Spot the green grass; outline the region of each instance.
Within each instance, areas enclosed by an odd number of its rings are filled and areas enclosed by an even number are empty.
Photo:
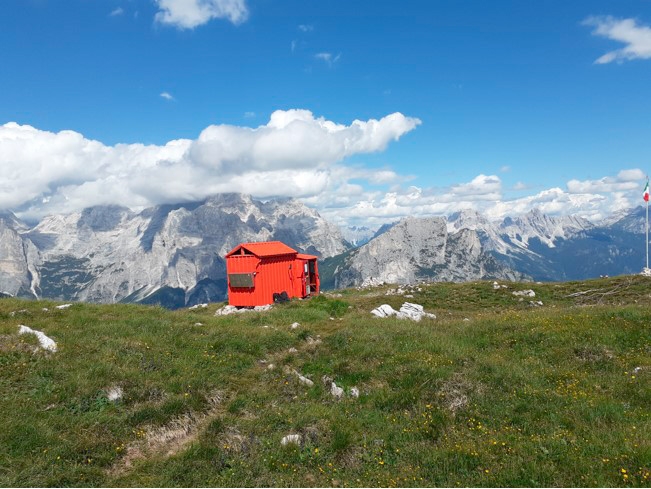
[[[215,318],[216,303],[203,310],[170,311],[148,306],[76,304],[62,311],[47,301],[0,299],[0,486],[635,486],[651,486],[651,280],[640,277],[619,277],[592,281],[551,284],[508,284],[506,289],[493,290],[492,281],[463,284],[426,284],[408,289],[413,298],[385,294],[390,287],[339,291],[335,294],[276,306],[270,311]],[[373,318],[368,311],[385,302],[397,309],[404,301],[417,302],[438,317],[417,322]],[[34,335],[17,335],[20,323],[44,332],[59,344],[57,353],[42,352]],[[335,400],[321,380],[326,375],[347,392],[343,399]],[[280,440],[287,434],[301,434],[303,443],[282,447]],[[520,301],[511,291],[532,288],[537,297]],[[110,387],[120,386],[125,396],[117,402],[107,399]],[[312,387],[301,384],[294,370],[315,381]],[[354,386],[362,393],[357,399],[348,395]],[[530,305],[529,300],[543,300],[541,308]]]

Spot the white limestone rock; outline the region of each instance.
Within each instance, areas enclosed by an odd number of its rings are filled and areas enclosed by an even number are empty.
[[[401,306],[401,307],[397,315],[398,319],[410,319],[415,321],[419,321],[423,318],[430,318],[435,319],[436,317],[434,314],[425,312],[422,305],[406,302]]]
[[[339,399],[343,398],[344,394],[344,390],[340,387],[336,385],[336,384],[332,378],[326,375],[322,376],[322,381],[325,386],[330,389],[330,392],[332,396],[339,400]]]
[[[344,395],[344,390],[340,387],[337,386],[335,382],[332,382],[330,389],[330,392],[332,396],[338,399],[341,399]]]
[[[106,394],[109,401],[115,402],[123,398],[124,393],[122,388],[118,386],[114,386],[106,390]]]
[[[30,327],[23,325],[19,325],[18,335],[27,334],[32,334],[36,335],[40,345],[42,349],[52,352],[56,352],[58,348],[56,342],[44,334],[43,332],[31,329]]]
[[[291,434],[284,436],[281,441],[281,446],[287,446],[291,444],[298,445],[302,444],[302,436],[299,434]]]
[[[391,306],[387,304],[384,304],[372,310],[371,313],[372,314],[378,317],[384,318],[396,315],[398,313]]]
[[[513,290],[512,295],[520,297],[535,297],[535,295],[536,295],[534,291],[530,289],[526,289],[528,290],[514,291]]]
[[[232,314],[238,313],[241,311],[237,307],[229,305],[226,305],[216,311],[214,315],[217,316],[224,316]]]

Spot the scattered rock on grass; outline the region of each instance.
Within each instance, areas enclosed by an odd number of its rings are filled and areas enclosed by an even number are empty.
[[[404,302],[399,311],[395,311],[390,305],[384,304],[375,309],[370,312],[378,317],[384,318],[396,315],[398,319],[410,319],[415,321],[419,321],[424,317],[435,319],[437,317],[433,314],[424,312],[423,306],[414,303]]]
[[[353,387],[350,389],[350,393],[351,397],[355,398],[359,398],[360,393],[358,388],[357,387]]]
[[[325,386],[330,388],[330,392],[332,396],[338,399],[342,398],[344,394],[343,388],[337,386],[333,379],[330,377],[325,375],[321,378]]]
[[[300,327],[300,323],[296,322],[295,322],[291,324],[290,328],[292,329],[296,329]]]
[[[392,316],[397,314],[397,310],[396,312],[391,306],[387,304],[384,304],[372,310],[371,313],[378,317],[382,317],[383,318]]]
[[[316,338],[309,336],[305,340],[308,347],[315,347],[322,343],[322,341],[319,334]]]
[[[290,444],[300,445],[302,442],[302,436],[299,434],[291,434],[284,436],[281,441],[281,446],[286,446]]]
[[[424,312],[423,306],[413,303],[405,302],[401,307],[397,315],[398,319],[410,319],[416,321],[420,321],[424,317],[435,319],[437,317],[433,314]]]
[[[72,304],[64,304],[62,305],[57,306],[54,308],[61,310],[66,309],[72,306]]]
[[[285,373],[294,375],[298,378],[299,382],[311,388],[314,384],[314,382],[310,379],[304,376],[294,369],[290,368],[291,367],[286,366],[284,372],[285,370]]]
[[[311,387],[315,384],[314,383],[313,381],[297,372],[295,372],[299,380],[299,382],[309,387]]]
[[[117,386],[114,386],[106,390],[107,399],[110,401],[114,402],[119,400],[122,399],[123,395],[123,391],[121,387]]]
[[[187,309],[192,310],[193,310],[201,308],[207,308],[208,306],[208,304],[207,303],[203,303],[201,304],[197,304],[192,306]]]
[[[55,341],[50,338],[40,331],[34,330],[24,325],[19,325],[18,335],[27,334],[33,334],[37,336],[40,346],[44,349],[53,352],[57,352],[57,345]]]
[[[271,305],[257,306],[250,308],[239,308],[235,306],[230,305],[226,305],[219,309],[215,312],[215,316],[221,316],[233,314],[237,313],[256,312],[260,312],[269,310],[273,307]]]
[[[535,297],[535,295],[536,295],[534,291],[530,289],[526,289],[528,290],[514,291],[511,293],[515,296],[528,297]]]
[[[342,388],[337,386],[335,382],[332,382],[330,390],[330,391],[334,398],[340,399],[344,396],[344,392]]]

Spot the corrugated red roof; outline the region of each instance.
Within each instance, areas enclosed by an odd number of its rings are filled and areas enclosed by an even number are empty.
[[[225,256],[228,257],[237,253],[242,248],[259,257],[263,257],[280,255],[295,254],[298,252],[279,241],[271,241],[268,242],[243,243],[237,246]]]

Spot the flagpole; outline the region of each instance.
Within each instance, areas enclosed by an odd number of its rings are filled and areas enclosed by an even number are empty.
[[[648,276],[651,276],[651,271],[649,268],[649,202],[650,198],[649,187],[649,178],[647,174],[646,184],[643,191],[643,198],[646,204],[645,234],[645,238],[646,242],[645,244],[646,254],[646,265],[643,273]]]

